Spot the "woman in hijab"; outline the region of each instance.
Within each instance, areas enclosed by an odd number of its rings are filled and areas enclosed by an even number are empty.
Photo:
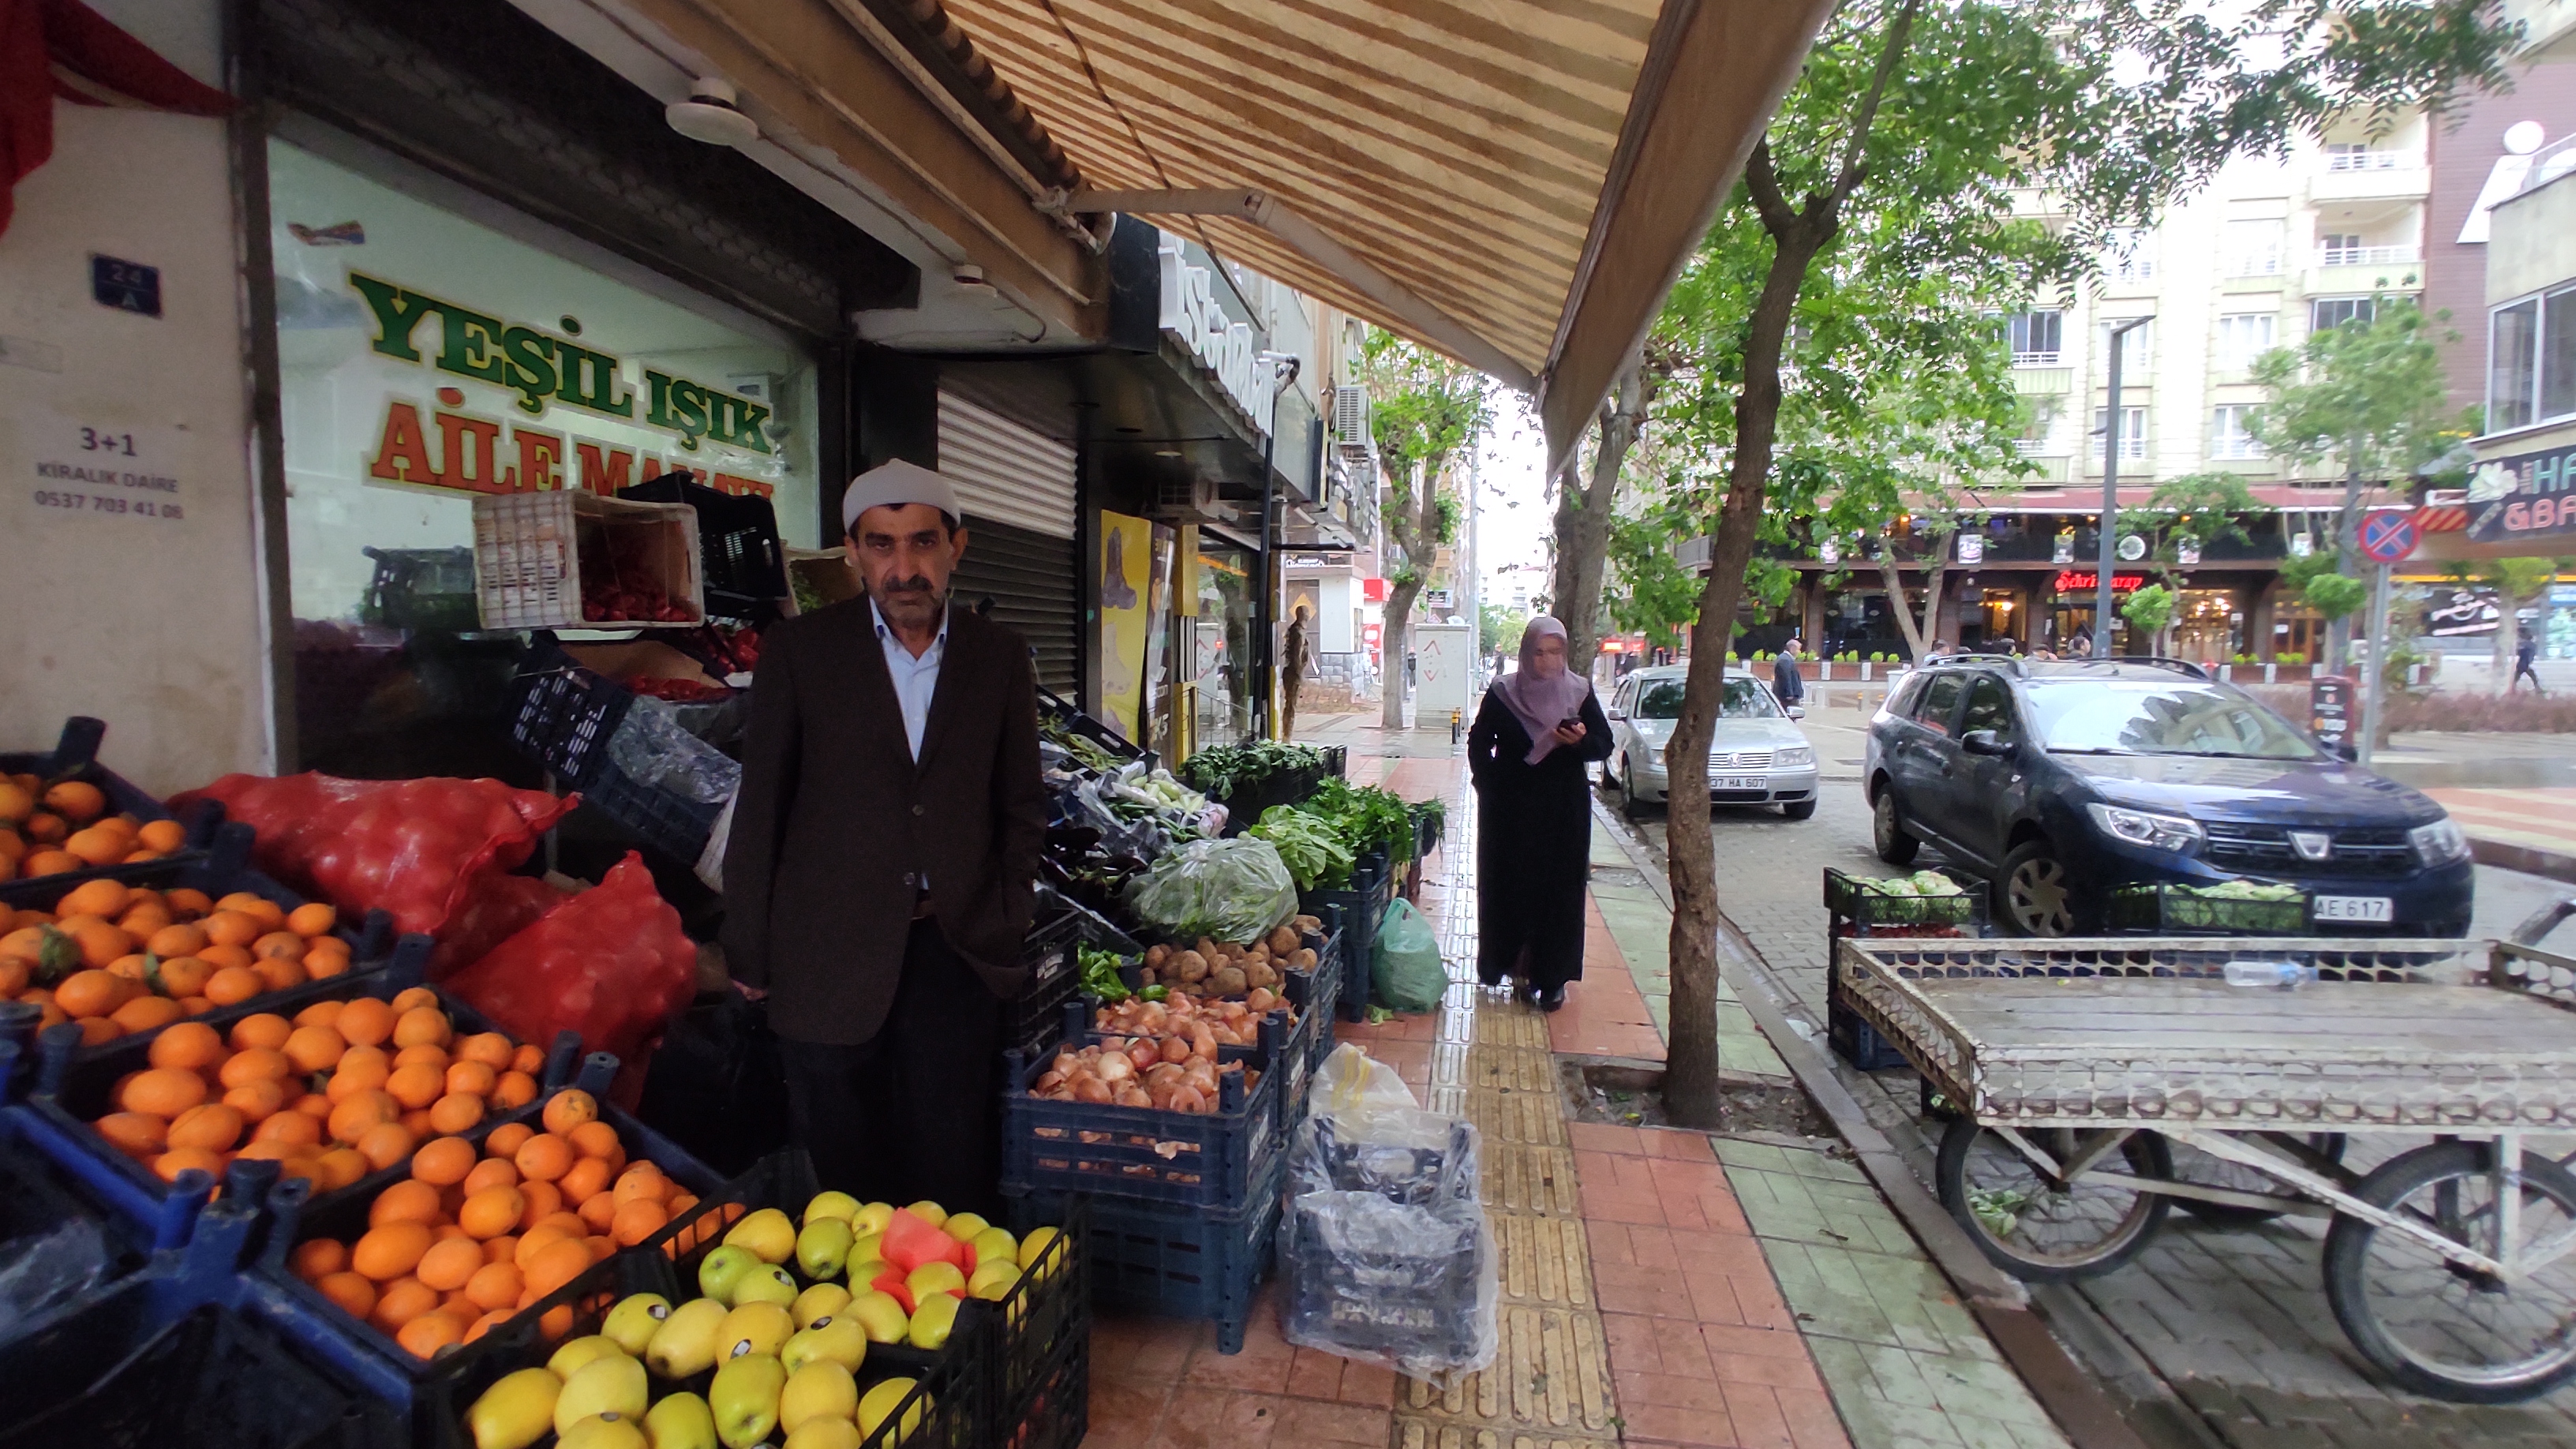
[[[1565,983],[1580,978],[1584,940],[1584,893],[1589,853],[1590,787],[1584,764],[1605,759],[1613,747],[1610,730],[1588,680],[1568,670],[1566,631],[1556,619],[1543,615],[1530,621],[1521,639],[1518,670],[1495,681],[1483,700],[1468,740],[1469,764],[1478,799],[1479,977],[1489,987],[1516,976],[1518,995],[1552,1012],[1563,1005]]]

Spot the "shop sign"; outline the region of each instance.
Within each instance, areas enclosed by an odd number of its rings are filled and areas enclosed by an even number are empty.
[[[2075,533],[2069,528],[2056,534],[2053,541],[2052,562],[2059,564],[2069,564],[2073,560]]]
[[[544,330],[491,317],[413,289],[352,271],[347,279],[373,315],[377,331],[371,345],[377,354],[518,392],[518,409],[531,416],[543,415],[549,401],[632,422],[639,398],[624,382],[620,360]],[[773,451],[763,426],[772,414],[768,405],[647,367],[642,423],[677,435],[680,448],[695,452],[703,439],[766,455]],[[437,316],[433,356],[425,356],[416,338],[425,319]]]
[[[2350,679],[2325,675],[2311,680],[2311,732],[2330,746],[2343,743],[2351,733],[2354,685]]]
[[[2098,590],[2099,575],[2097,571],[2062,570],[2055,576],[2054,587],[2058,593],[2092,593]],[[2114,573],[2112,583],[2114,595],[2133,592],[2144,585],[2147,577],[2141,573]]]
[[[462,411],[463,392],[443,387],[425,425],[420,404],[400,398],[388,399],[376,449],[367,461],[367,477],[373,481],[494,494],[559,490],[571,485],[607,497],[636,482],[675,471],[689,471],[699,481],[726,493],[772,496],[773,482],[646,457],[641,462],[630,448]],[[575,481],[566,482],[566,464],[571,465]]]
[[[1957,537],[1957,561],[1962,564],[1971,565],[1982,563],[1985,541],[1982,535],[1964,532]]]
[[[2124,561],[2136,562],[2144,558],[2147,552],[2147,542],[2141,535],[2131,534],[2119,537],[2116,547],[2117,556]]]
[[[2201,543],[2197,538],[2185,537],[2178,540],[2176,546],[2178,563],[2183,566],[2197,566],[2201,561]]]
[[[2483,462],[2471,478],[2467,494],[2470,517],[2467,534],[2477,543],[2497,543],[2576,534],[2576,498],[2564,496],[2576,489],[2576,443]]]
[[[1383,578],[1365,578],[1361,581],[1363,602],[1383,604],[1387,599],[1387,581]]]
[[[1270,433],[1276,370],[1259,362],[1263,341],[1249,324],[1233,320],[1219,304],[1212,270],[1190,264],[1176,239],[1167,237],[1161,251],[1160,329],[1180,342],[1214,377],[1262,436]]]

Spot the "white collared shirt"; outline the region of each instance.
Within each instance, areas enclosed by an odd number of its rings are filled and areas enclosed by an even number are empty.
[[[936,690],[948,629],[948,618],[943,611],[937,635],[917,659],[891,628],[871,598],[872,617],[903,719],[911,755],[916,764],[920,760],[928,716]]]

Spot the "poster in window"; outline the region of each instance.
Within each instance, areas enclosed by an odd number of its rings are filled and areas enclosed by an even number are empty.
[[[1101,514],[1101,559],[1098,607],[1102,706],[1110,724],[1129,739],[1138,739],[1151,594],[1149,572],[1152,555],[1152,529],[1148,520],[1106,511]]]

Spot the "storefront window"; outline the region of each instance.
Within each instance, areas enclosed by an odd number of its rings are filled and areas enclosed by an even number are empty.
[[[1194,621],[1195,744],[1200,748],[1250,739],[1254,736],[1250,673],[1253,602],[1249,584],[1253,556],[1251,550],[1203,545],[1198,557],[1198,612]]]
[[[382,725],[395,700],[410,718],[463,690],[432,659],[471,658],[474,678],[487,678],[510,640],[458,651],[453,635],[475,631],[472,500],[480,494],[582,489],[604,494],[676,470],[724,491],[770,497],[786,544],[816,543],[815,375],[809,359],[792,345],[719,321],[719,304],[685,305],[617,280],[280,141],[269,145],[292,609],[297,631],[300,739],[307,762],[323,766],[353,730]],[[402,767],[378,748],[378,769]]]
[[[2242,613],[2235,591],[2223,589],[2185,589],[2180,592],[2172,626],[2177,657],[2196,662],[2229,662],[2245,648],[2242,638]]]

